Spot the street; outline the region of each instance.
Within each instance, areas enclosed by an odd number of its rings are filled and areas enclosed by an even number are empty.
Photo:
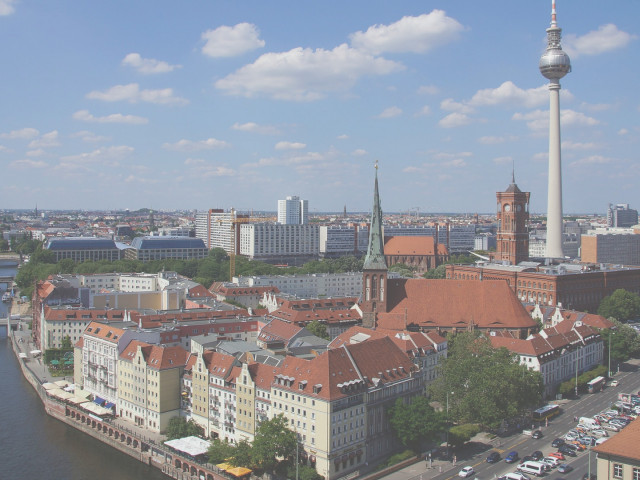
[[[617,387],[607,387],[601,392],[591,394],[585,393],[575,400],[570,400],[562,404],[562,413],[549,421],[548,426],[540,426],[544,436],[537,440],[521,434],[516,434],[506,437],[496,437],[485,443],[470,442],[470,446],[456,453],[456,463],[439,461],[432,464],[432,468],[428,468],[428,462],[420,462],[384,477],[388,480],[426,480],[430,479],[447,480],[458,478],[458,473],[464,466],[472,466],[477,474],[470,477],[482,480],[494,479],[506,473],[515,471],[518,463],[506,464],[503,458],[511,451],[516,450],[521,458],[539,449],[545,456],[558,450],[550,445],[555,438],[562,436],[577,424],[573,417],[592,416],[608,408],[618,400],[618,393],[636,393],[640,388],[640,376],[638,372],[639,361],[631,361],[622,365],[620,372],[613,377],[620,382]],[[596,465],[595,453],[590,455],[590,448],[582,452],[578,452],[578,457],[568,457],[562,462],[571,465],[574,470],[567,474],[562,474],[553,469],[544,476],[548,478],[559,479],[580,479],[588,470],[589,459],[591,456],[591,473],[595,475]],[[493,464],[487,464],[485,460],[491,451],[498,451],[503,459]],[[616,435],[613,431],[609,435]]]

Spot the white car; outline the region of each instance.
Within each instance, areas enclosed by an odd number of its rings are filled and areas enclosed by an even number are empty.
[[[458,476],[462,478],[466,478],[471,476],[475,474],[475,472],[472,466],[466,466],[462,468],[458,474]]]
[[[620,431],[620,427],[612,424],[607,423],[602,426],[603,428],[604,429],[616,432]]]
[[[606,430],[598,428],[599,429],[595,429],[590,432],[592,436],[601,437],[608,437],[608,433]]]
[[[554,468],[561,464],[560,460],[554,457],[545,457],[540,461],[548,464],[553,468]]]
[[[612,387],[615,387],[619,385],[619,381],[617,380],[612,380],[610,383],[611,388]]]

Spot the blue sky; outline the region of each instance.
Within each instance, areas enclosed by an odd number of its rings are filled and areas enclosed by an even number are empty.
[[[0,0],[0,60],[2,67],[0,97],[0,158],[3,208],[84,209],[194,209],[223,208],[275,210],[278,199],[293,194],[309,200],[310,211],[370,210],[374,161],[378,160],[383,209],[388,212],[419,208],[421,212],[493,212],[496,192],[509,186],[513,163],[518,186],[531,194],[531,212],[546,212],[549,98],[546,81],[538,71],[538,61],[545,48],[551,9],[551,0],[361,1],[144,1]],[[563,48],[571,57],[573,71],[561,81],[563,189],[565,213],[603,213],[609,203],[628,203],[639,209],[640,65],[640,1],[557,0],[558,25],[563,29]]]

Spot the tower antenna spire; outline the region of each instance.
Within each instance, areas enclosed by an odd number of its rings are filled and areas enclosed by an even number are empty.
[[[512,159],[512,184],[515,184],[515,161],[516,160]]]
[[[557,26],[556,15],[556,5],[555,0],[552,0],[552,5],[551,22],[551,26],[553,27]]]

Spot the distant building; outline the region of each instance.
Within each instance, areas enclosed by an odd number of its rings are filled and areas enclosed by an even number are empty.
[[[321,257],[326,258],[332,258],[349,255],[360,256],[363,251],[366,251],[366,242],[360,241],[361,237],[367,238],[368,234],[365,227],[364,234],[358,226],[352,226],[348,227],[342,226],[319,226],[319,252]]]
[[[477,234],[474,240],[474,250],[479,251],[484,251],[486,252],[495,249],[497,244],[496,241],[496,235],[488,232]]]
[[[243,287],[276,287],[280,292],[304,298],[358,296],[362,289],[362,276],[360,272],[344,272],[346,273],[323,274],[269,275],[234,278],[234,283]]]
[[[442,264],[449,259],[448,251],[445,245],[436,244],[433,237],[421,236],[414,237],[404,236],[406,237],[385,237],[384,248],[384,253],[388,266],[399,264],[403,264],[416,269],[417,273],[421,274]]]
[[[302,200],[297,196],[288,196],[283,200],[278,200],[277,223],[285,225],[302,225],[308,223],[308,200]]]
[[[70,259],[77,263],[88,261],[99,261],[101,260],[114,261],[121,259],[121,251],[113,240],[109,238],[87,237],[69,237],[65,238],[52,238],[47,241],[44,248],[52,252],[55,256],[55,262],[65,259]]]
[[[196,216],[196,224],[195,237],[203,240],[208,249],[218,248],[222,248],[229,254],[235,254],[239,253],[239,229],[240,225],[237,221],[241,219],[245,219],[249,216],[239,214],[233,209],[227,212],[221,209],[211,209],[205,212],[199,212]]]
[[[144,262],[153,260],[172,259],[187,260],[204,258],[208,255],[208,251],[202,239],[197,238],[179,237],[147,237],[137,237],[132,241],[131,248],[126,249],[125,258],[133,260],[140,260]]]
[[[612,227],[631,227],[638,224],[638,211],[629,207],[629,204],[615,204],[617,205],[610,204],[607,211],[607,226]]]
[[[626,265],[640,265],[640,234],[626,233],[607,232],[605,233],[592,233],[581,236],[581,261],[592,263],[608,263]]]
[[[243,224],[240,228],[240,254],[253,259],[283,263],[296,263],[315,258],[319,256],[319,229],[317,225],[301,224],[284,224],[256,223],[254,224]]]

